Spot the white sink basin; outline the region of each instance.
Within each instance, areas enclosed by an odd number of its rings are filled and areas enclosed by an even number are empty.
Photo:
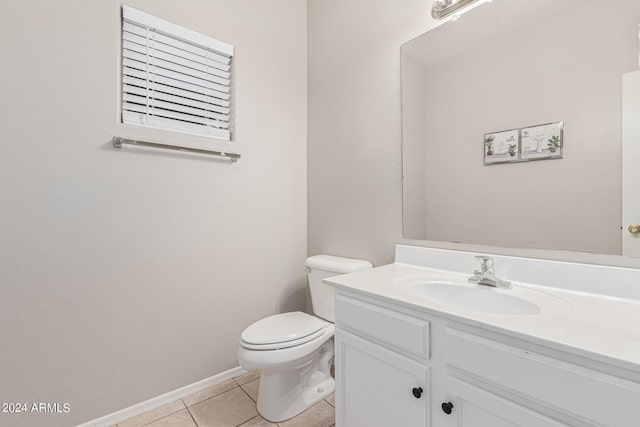
[[[467,283],[466,278],[454,276],[445,276],[437,277],[410,277],[396,280],[395,286],[412,296],[423,300],[458,308],[479,312],[506,315],[535,315],[544,311],[548,312],[558,308],[559,304],[567,304],[562,300],[549,294],[515,285],[510,289],[505,289]]]

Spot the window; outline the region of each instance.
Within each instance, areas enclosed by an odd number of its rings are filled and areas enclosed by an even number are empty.
[[[231,61],[233,54],[232,46],[129,7],[123,5],[122,26],[122,123],[140,125],[230,140],[231,84]]]

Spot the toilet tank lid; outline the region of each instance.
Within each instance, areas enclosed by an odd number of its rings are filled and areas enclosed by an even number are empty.
[[[349,273],[369,269],[373,267],[371,263],[367,261],[358,259],[346,258],[321,254],[323,255],[317,255],[307,258],[305,265],[310,268],[340,274]]]

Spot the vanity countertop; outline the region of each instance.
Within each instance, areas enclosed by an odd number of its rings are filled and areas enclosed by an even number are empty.
[[[467,275],[452,271],[396,262],[391,264],[364,271],[328,278],[324,281],[333,286],[384,300],[426,313],[445,317],[512,336],[630,370],[640,373],[640,300],[636,299],[587,292],[550,286],[542,286],[513,280],[513,289],[498,290],[482,286],[488,292],[516,295],[532,300],[541,311],[534,314],[503,314],[478,311],[444,303],[428,298],[418,297],[408,292],[403,284],[425,280],[454,277],[466,282]]]

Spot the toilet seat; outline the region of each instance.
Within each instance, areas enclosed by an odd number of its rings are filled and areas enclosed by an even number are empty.
[[[247,349],[260,351],[263,350],[275,350],[288,348],[298,346],[304,344],[313,340],[323,335],[325,331],[320,330],[316,332],[305,337],[285,342],[278,343],[262,344],[253,344],[242,341],[242,346]]]
[[[326,327],[322,329],[320,336],[305,343],[285,348],[280,348],[264,351],[249,349],[243,341],[239,339],[238,356],[242,368],[248,371],[261,370],[263,373],[275,370],[280,370],[284,368],[290,369],[294,369],[306,364],[315,357],[314,353],[320,348],[328,342],[333,340],[335,328],[333,324],[328,323]]]
[[[241,335],[241,345],[245,348],[252,350],[274,350],[293,347],[307,343],[319,337],[324,334],[324,330],[328,324],[320,319],[301,312],[291,312],[270,316],[258,321],[247,328]]]

